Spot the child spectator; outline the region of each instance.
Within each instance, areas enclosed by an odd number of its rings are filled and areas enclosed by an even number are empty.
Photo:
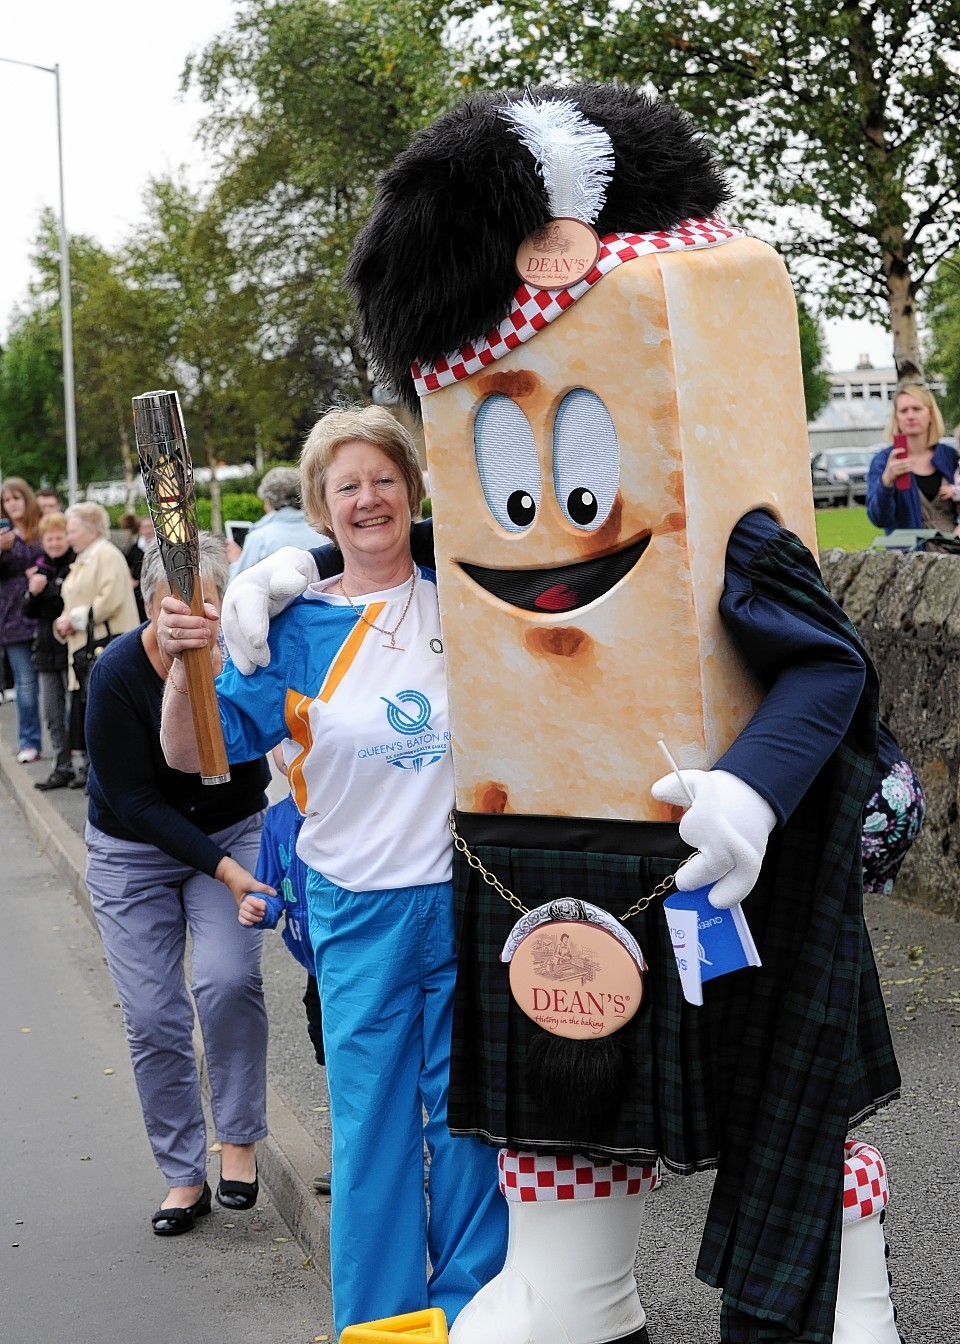
[[[48,778],[35,782],[35,788],[45,791],[69,786],[74,777],[69,736],[66,646],[53,636],[52,623],[63,612],[61,585],[75,557],[66,537],[66,519],[62,513],[51,512],[41,515],[38,531],[43,554],[28,577],[22,604],[23,615],[37,623],[31,650],[32,662],[38,676],[42,711],[54,758],[53,768]]]
[[[281,937],[288,949],[308,973],[303,1002],[306,1011],[308,1031],[318,1064],[324,1067],[325,1061],[323,1046],[320,997],[315,972],[315,962],[309,938],[306,898],[306,869],[296,852],[297,839],[304,820],[295,803],[291,793],[282,800],[271,806],[265,816],[256,871],[257,880],[275,888],[277,896],[262,896],[266,912],[262,919],[240,920],[262,928],[276,928],[282,915],[286,917]],[[314,1186],[317,1193],[330,1194],[330,1171],[315,1177]],[[273,758],[278,768],[286,775],[281,747],[273,750]]]

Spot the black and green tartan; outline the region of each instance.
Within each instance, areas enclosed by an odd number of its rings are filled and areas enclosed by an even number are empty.
[[[722,1290],[722,1339],[729,1344],[789,1341],[829,1344],[833,1336],[841,1225],[842,1143],[849,1127],[897,1095],[900,1083],[875,964],[863,918],[860,867],[861,816],[877,749],[877,681],[866,653],[867,684],[845,737],[787,823],[773,834],[758,884],[744,906],[764,965],[706,983],[702,1009],[684,1003],[661,902],[628,923],[650,963],[643,1008],[619,1036],[631,1066],[620,1106],[590,1135],[559,1132],[528,1085],[526,1060],[536,1027],[513,1005],[499,954],[517,914],[458,854],[454,876],[460,949],[448,1118],[453,1132],[475,1134],[491,1143],[529,1150],[585,1152],[599,1158],[659,1159],[675,1171],[718,1168],[697,1267],[698,1276]],[[484,865],[529,908],[563,896],[580,897],[619,915],[677,867],[677,847],[664,856],[528,848],[516,844],[470,846]],[[760,548],[750,568],[754,588],[862,646],[852,628],[826,592],[811,556],[797,539],[782,531],[775,543]],[[471,817],[459,817],[461,831],[469,842]],[[511,817],[511,833],[524,820]]]

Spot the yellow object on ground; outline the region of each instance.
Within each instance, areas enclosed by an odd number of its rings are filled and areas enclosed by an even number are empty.
[[[389,1344],[398,1339],[410,1339],[430,1341],[434,1344],[448,1344],[448,1334],[444,1312],[437,1307],[347,1327],[341,1334],[340,1344]]]

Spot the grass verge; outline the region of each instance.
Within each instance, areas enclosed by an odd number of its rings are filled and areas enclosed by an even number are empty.
[[[881,534],[881,529],[874,527],[867,517],[865,507],[841,507],[816,510],[816,523],[818,546],[821,551],[837,548],[849,551],[868,549],[875,537]]]

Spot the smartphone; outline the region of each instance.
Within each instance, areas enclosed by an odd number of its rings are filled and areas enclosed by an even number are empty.
[[[899,459],[906,459],[908,455],[907,435],[901,434],[895,434],[893,441],[893,455]],[[895,483],[897,489],[903,491],[911,489],[911,473],[905,473],[896,478]]]
[[[224,527],[227,537],[238,545],[242,549],[246,536],[251,529],[252,523],[244,521],[232,520],[225,520]]]
[[[5,531],[12,530],[13,526],[12,521],[7,518],[0,518],[0,531]]]

